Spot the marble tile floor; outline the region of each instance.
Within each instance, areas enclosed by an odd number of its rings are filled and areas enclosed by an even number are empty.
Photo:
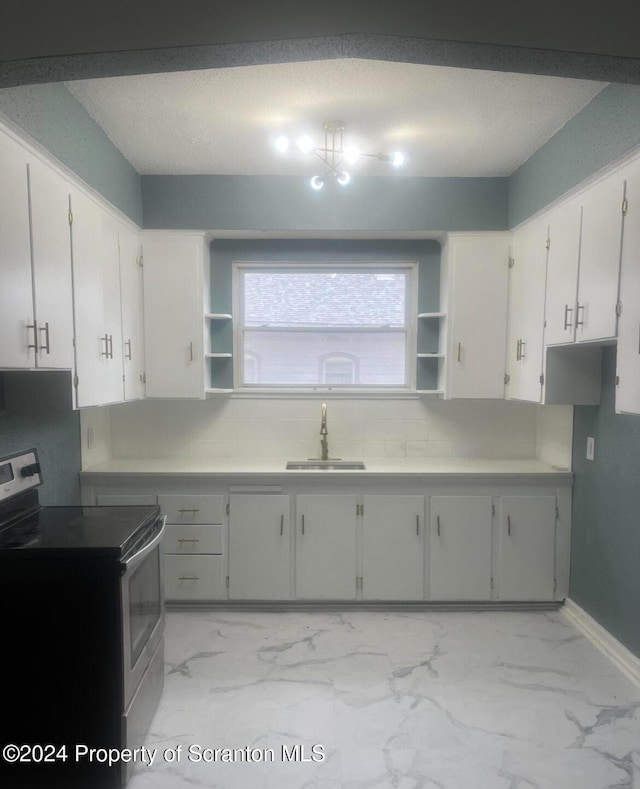
[[[169,612],[167,616],[165,690],[145,745],[157,751],[153,766],[137,766],[128,789],[312,789],[636,789],[640,789],[640,689],[636,688],[557,612],[373,612],[369,611],[264,613],[228,610],[207,612]]]

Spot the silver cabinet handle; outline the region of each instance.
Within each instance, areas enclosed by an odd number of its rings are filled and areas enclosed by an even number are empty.
[[[518,339],[516,345],[516,361],[519,361],[520,359],[520,349],[521,341],[522,340]]]
[[[283,536],[284,522],[284,515],[281,515],[280,532],[280,536]]]
[[[419,515],[416,515],[416,535],[420,536],[419,535],[420,531],[419,524]]]
[[[199,508],[181,508],[177,511],[180,513],[196,513],[200,511]]]
[[[584,324],[584,320],[580,320],[579,321],[580,316],[580,312],[582,309],[583,313],[583,319],[584,319],[584,315],[585,305],[583,304],[578,303],[577,306],[577,314],[576,327],[579,326],[583,326]]]
[[[507,532],[510,537],[511,535],[511,519],[509,514],[507,517]]]
[[[132,348],[131,339],[130,339],[125,342],[125,347],[128,347],[128,351],[125,355],[127,359],[132,360]]]
[[[440,525],[440,518],[439,514],[436,518],[437,530],[437,536],[440,536],[441,532]]]
[[[572,328],[572,324],[568,319],[569,313],[573,313],[573,308],[570,308],[568,304],[565,305],[564,324],[564,330],[566,330],[570,328]]]
[[[183,543],[187,542],[192,543],[197,543],[199,542],[199,538],[179,538],[176,542]]]
[[[302,515],[301,522],[301,532],[304,536],[305,530],[305,517],[306,516]]]
[[[105,349],[100,355],[105,357],[107,360],[109,357],[109,336],[110,335],[106,334],[101,338],[101,341],[104,341],[105,345]]]
[[[457,342],[457,362],[461,364],[462,347],[461,342]]]
[[[49,323],[46,321],[44,327],[40,327],[39,331],[45,333],[45,344],[40,343],[40,350],[42,353],[43,349],[47,354],[50,354],[50,334]]]
[[[189,346],[189,358],[190,362],[194,362],[194,346],[192,341],[190,341]]]
[[[113,353],[113,337],[110,333],[109,338],[109,358],[113,359],[114,358]]]
[[[525,357],[524,349],[526,344],[524,340],[520,340],[520,360],[524,359]]]
[[[190,580],[195,581],[199,580],[199,576],[190,576],[182,575],[184,576],[179,576],[178,580],[182,581],[186,580]]]
[[[38,352],[38,339],[37,326],[35,322],[32,324],[26,324],[27,331],[33,328],[34,334],[34,340],[33,344],[28,344],[26,348],[34,348],[36,355]]]
[[[638,352],[640,355],[640,323],[639,326],[639,337]]]

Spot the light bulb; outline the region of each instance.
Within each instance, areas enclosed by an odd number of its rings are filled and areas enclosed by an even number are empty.
[[[274,146],[280,153],[284,153],[288,150],[290,142],[286,136],[280,135],[274,142]]]
[[[337,176],[338,184],[339,182],[342,186],[346,186],[350,182],[351,178],[350,174],[345,171],[341,171]]]
[[[397,167],[401,166],[404,162],[405,158],[403,153],[397,151],[392,154],[392,162],[393,166]]]
[[[302,153],[307,154],[311,152],[314,147],[314,143],[310,137],[305,135],[301,137],[297,140],[297,147]]]
[[[310,183],[311,187],[316,191],[322,189],[324,185],[324,179],[321,177],[316,175],[311,178]]]
[[[344,150],[344,158],[348,163],[353,164],[359,159],[360,153],[357,148],[353,147],[349,147]]]

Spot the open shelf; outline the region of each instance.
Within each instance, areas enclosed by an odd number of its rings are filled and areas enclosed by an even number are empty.
[[[205,352],[205,357],[210,358],[232,358],[232,353],[220,352],[207,352],[206,354]]]
[[[445,354],[443,353],[418,353],[416,358],[445,358]]]
[[[444,395],[444,392],[445,393],[443,389],[417,389],[416,392],[418,394],[423,394]]]
[[[219,320],[221,321],[232,320],[232,315],[225,313],[205,313],[205,318],[214,321]]]
[[[437,319],[446,317],[446,313],[442,312],[427,312],[423,313],[419,313],[418,316],[419,319]]]

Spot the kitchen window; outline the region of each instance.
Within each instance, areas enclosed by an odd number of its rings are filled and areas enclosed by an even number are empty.
[[[415,350],[415,327],[411,316],[416,315],[415,300],[416,263],[326,264],[272,264],[243,262],[234,264],[234,287],[237,321],[235,358],[243,360],[241,367],[236,370],[237,388],[271,390],[405,390],[414,386],[411,359]]]

